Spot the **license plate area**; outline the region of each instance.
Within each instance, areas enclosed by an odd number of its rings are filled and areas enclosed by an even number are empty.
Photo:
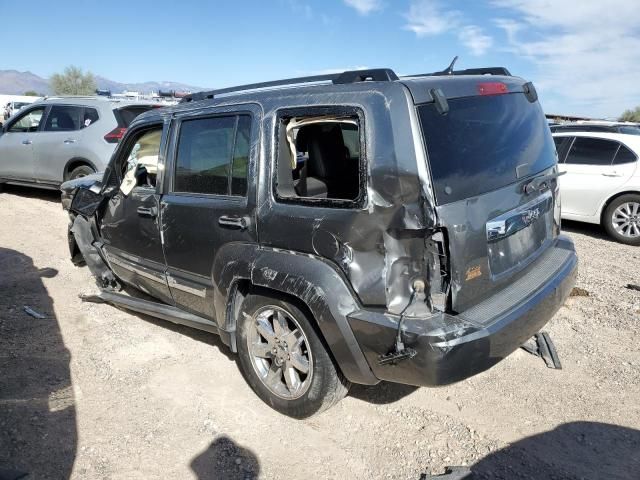
[[[551,191],[546,191],[534,200],[487,222],[486,226],[489,262],[492,278],[495,280],[527,265],[543,251],[545,246],[551,242],[553,221],[553,197]]]

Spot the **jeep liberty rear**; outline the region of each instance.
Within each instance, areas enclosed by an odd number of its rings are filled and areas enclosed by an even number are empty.
[[[575,281],[577,261],[572,242],[560,233],[560,209],[555,148],[533,85],[500,68],[398,77],[388,68],[270,82],[190,95],[180,105],[143,114],[134,121],[115,154],[101,183],[66,183],[62,189],[72,198],[70,243],[73,254],[79,249],[102,290],[87,300],[106,302],[219,334],[238,358],[244,377],[262,400],[283,413],[300,419],[326,409],[345,395],[351,382],[372,385],[384,380],[420,386],[442,385],[462,380],[495,365],[540,330],[562,305]],[[152,301],[116,292],[125,285],[154,296]]]

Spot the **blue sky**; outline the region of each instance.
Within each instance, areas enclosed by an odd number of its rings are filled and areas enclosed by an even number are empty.
[[[28,70],[45,77],[71,64],[116,81],[131,82],[172,80],[209,88],[344,69],[389,66],[401,75],[443,69],[456,54],[460,56],[457,68],[504,65],[514,73],[536,82],[546,112],[571,113],[599,116],[618,116],[624,109],[640,105],[640,7],[635,0],[584,0],[580,1],[524,0],[446,1],[442,0],[309,0],[131,1],[112,0],[108,2],[31,0],[27,6],[23,2],[0,0],[0,21],[4,39],[0,63],[0,69]]]

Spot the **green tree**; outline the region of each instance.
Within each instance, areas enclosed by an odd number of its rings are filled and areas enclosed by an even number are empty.
[[[622,115],[619,117],[619,121],[638,122],[640,122],[640,106],[639,106],[632,110],[631,109],[624,111]]]
[[[43,96],[43,95],[36,92],[37,91],[30,90],[25,92],[24,91],[24,96]]]
[[[75,66],[67,66],[62,74],[57,73],[52,75],[50,79],[50,87],[54,94],[59,95],[87,95],[94,94],[96,89],[96,84],[94,76],[90,71],[83,73],[82,69]]]

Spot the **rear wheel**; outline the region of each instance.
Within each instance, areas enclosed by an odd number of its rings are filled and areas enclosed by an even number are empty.
[[[636,194],[627,194],[619,197],[612,201],[605,210],[603,217],[603,226],[609,235],[619,242],[631,245],[640,245],[640,195]]]
[[[87,165],[81,165],[74,168],[69,174],[67,180],[72,180],[86,176],[95,173],[95,170],[91,166]]]
[[[305,418],[329,408],[343,398],[348,392],[349,384],[333,361],[307,315],[299,308],[282,298],[252,293],[244,300],[238,322],[238,344],[239,362],[246,380],[257,395],[266,403],[279,412],[295,418]]]

